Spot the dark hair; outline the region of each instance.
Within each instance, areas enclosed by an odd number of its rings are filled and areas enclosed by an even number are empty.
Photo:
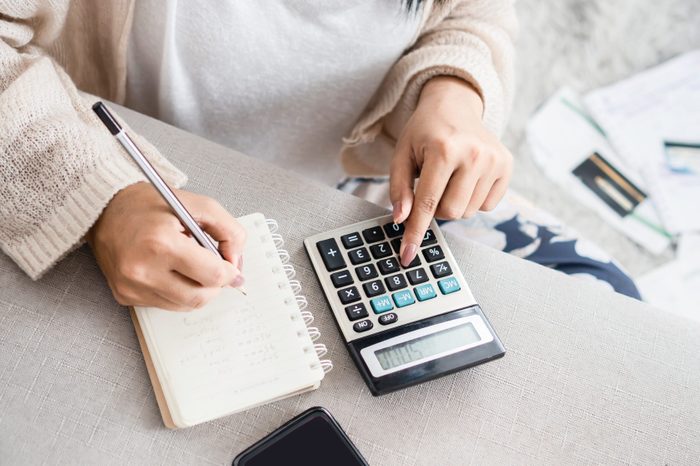
[[[402,2],[406,8],[408,12],[414,11],[418,11],[423,3],[425,1],[423,0],[402,0]],[[435,0],[435,3],[438,4],[443,2],[443,0]]]

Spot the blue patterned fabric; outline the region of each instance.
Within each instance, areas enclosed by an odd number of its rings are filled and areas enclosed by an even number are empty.
[[[480,212],[474,218],[439,222],[442,229],[456,235],[461,235],[519,257],[582,279],[595,280],[602,285],[620,293],[636,299],[642,299],[632,278],[606,253],[589,241],[582,239],[571,229],[565,226],[554,217],[535,207],[511,190],[504,198],[497,208],[490,212]],[[388,193],[389,184],[387,178],[347,178],[337,185],[338,189],[391,209]]]

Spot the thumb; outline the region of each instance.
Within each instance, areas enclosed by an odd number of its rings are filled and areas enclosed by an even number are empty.
[[[403,223],[406,219],[411,211],[413,201],[414,193],[413,189],[416,172],[416,167],[412,157],[410,144],[399,142],[391,162],[390,173],[390,198],[393,208],[393,219],[395,223]]]

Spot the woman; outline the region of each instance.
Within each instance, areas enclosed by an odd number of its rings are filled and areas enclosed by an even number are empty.
[[[113,0],[105,3],[86,0],[10,0],[0,7],[0,128],[3,140],[0,198],[0,245],[32,277],[36,279],[86,236],[118,302],[182,310],[201,306],[226,285],[242,284],[240,253],[245,236],[236,222],[216,201],[184,191],[178,193],[218,244],[227,261],[220,261],[182,234],[180,225],[112,139],[90,112],[89,101],[76,88],[129,106],[248,153],[331,183],[341,174],[338,152],[348,178],[340,187],[392,205],[396,222],[406,222],[406,233],[400,252],[402,262],[410,262],[432,216],[455,221],[445,228],[458,228],[470,235],[479,231],[460,220],[494,208],[504,195],[511,175],[512,157],[497,138],[505,122],[512,94],[512,42],[517,22],[509,0],[344,1],[178,2],[174,0]],[[575,255],[577,242],[569,238],[566,258],[541,257],[553,235],[551,226],[537,223],[510,202],[496,217],[476,216],[491,232],[500,231],[502,247],[556,267],[564,259],[600,276],[619,291],[636,294],[633,283],[607,258],[589,263]],[[181,187],[186,178],[144,140],[137,141],[170,183]]]

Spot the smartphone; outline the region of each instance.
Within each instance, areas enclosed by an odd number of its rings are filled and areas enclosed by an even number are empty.
[[[369,466],[359,451],[329,412],[321,407],[313,407],[300,414],[242,452],[233,461],[233,466],[265,466],[281,464],[302,464],[308,466],[324,465],[343,466]]]

